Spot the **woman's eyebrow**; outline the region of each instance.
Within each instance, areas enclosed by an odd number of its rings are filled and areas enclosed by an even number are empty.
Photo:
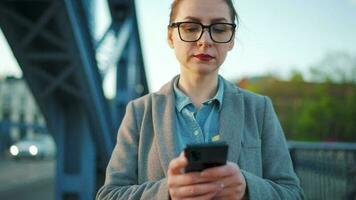
[[[201,20],[200,18],[189,16],[187,16],[183,19],[195,22],[200,22]],[[228,21],[226,18],[222,17],[220,18],[215,18],[211,20],[212,23],[219,22],[224,22]]]
[[[190,16],[187,16],[183,19],[196,22],[200,22],[201,20],[198,18]]]
[[[211,22],[225,22],[229,21],[225,18],[224,17],[220,18],[212,19]]]

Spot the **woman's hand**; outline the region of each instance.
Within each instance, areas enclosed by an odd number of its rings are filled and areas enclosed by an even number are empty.
[[[188,162],[182,151],[179,157],[172,160],[169,165],[168,172],[168,188],[170,196],[172,200],[180,199],[199,200],[208,200],[213,198],[217,194],[219,194],[219,192],[223,192],[220,194],[225,194],[222,190],[222,186],[220,182],[214,181],[216,177],[202,177],[200,172],[196,172],[184,173],[184,170],[188,163]],[[227,181],[226,184],[230,182]]]
[[[218,199],[231,200],[237,200],[244,199],[246,195],[246,182],[244,177],[241,172],[240,168],[236,164],[231,162],[227,162],[227,164],[223,166],[219,167],[216,167],[204,170],[201,174],[201,177],[204,178],[211,180],[215,180],[216,182],[217,183],[223,186],[223,190],[215,195],[213,199],[220,200]]]

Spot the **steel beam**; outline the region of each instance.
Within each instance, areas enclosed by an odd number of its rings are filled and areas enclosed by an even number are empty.
[[[101,85],[101,78],[98,72],[96,60],[95,60],[93,44],[90,43],[91,39],[89,33],[88,26],[82,25],[87,23],[83,15],[82,6],[80,3],[81,1],[68,0],[64,0],[69,19],[73,33],[74,40],[78,49],[78,54],[81,60],[82,64],[82,71],[85,75],[86,80],[85,80],[88,85],[89,94],[88,94],[94,109],[96,109],[92,116],[97,120],[100,127],[100,132],[95,133],[95,138],[99,139],[103,146],[101,148],[105,149],[102,153],[104,157],[107,161],[111,154],[111,152],[114,146],[114,142],[112,134],[113,130],[110,124],[112,123],[111,119],[107,118],[110,116],[105,115],[107,107],[103,93]]]

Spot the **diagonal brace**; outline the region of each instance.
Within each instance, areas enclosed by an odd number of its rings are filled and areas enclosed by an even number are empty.
[[[43,27],[48,23],[51,18],[55,13],[56,12],[59,5],[58,1],[52,1],[51,5],[47,9],[37,22],[35,26],[32,29],[24,38],[20,43],[20,47],[24,48],[33,40],[35,36],[39,34],[40,31],[42,31]]]
[[[0,12],[1,12],[12,18],[20,24],[29,29],[30,29],[35,25],[31,21],[11,10],[7,8],[2,4],[1,4],[0,8]],[[66,50],[65,42],[63,41],[52,33],[47,30],[43,30],[38,34],[40,35],[44,38],[46,39],[53,44],[57,46],[63,50]]]
[[[31,66],[31,68],[28,64],[27,68],[29,68],[28,71],[30,73],[31,73],[36,76],[40,78],[49,82],[51,82],[55,80],[55,77],[54,77],[48,73],[43,70],[41,70],[36,67]],[[78,98],[79,99],[84,99],[84,98],[80,91],[72,86],[71,86],[66,83],[62,83],[64,84],[59,85],[59,87],[71,95],[72,95]],[[41,95],[40,97],[46,97]]]

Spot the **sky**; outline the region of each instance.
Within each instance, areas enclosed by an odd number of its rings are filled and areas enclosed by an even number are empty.
[[[235,46],[228,56],[219,73],[226,78],[232,80],[244,77],[260,76],[266,73],[273,73],[287,78],[291,71],[295,69],[300,71],[308,78],[308,68],[322,59],[328,52],[341,51],[356,55],[356,0],[271,0],[267,1],[253,0],[235,0],[235,6],[240,17],[240,25],[236,37]],[[168,17],[171,0],[136,0],[139,26],[148,83],[151,91],[156,91],[166,82],[179,72],[179,65],[175,57],[173,50],[169,48],[166,40]],[[16,64],[1,32],[0,35],[0,75],[9,74],[22,75]]]

